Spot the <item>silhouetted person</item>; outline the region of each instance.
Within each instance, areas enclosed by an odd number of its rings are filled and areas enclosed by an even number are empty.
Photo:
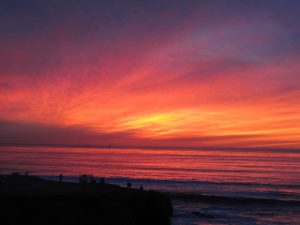
[[[15,176],[19,176],[19,172],[13,172],[12,175]]]
[[[88,179],[87,175],[84,174],[84,175],[79,176],[79,183],[87,183]]]
[[[23,174],[26,176],[30,175],[29,174],[27,171]]]
[[[89,175],[90,181],[90,183],[96,183],[96,180],[93,175]]]
[[[127,184],[127,188],[131,188],[132,186],[132,185],[129,181]]]
[[[63,178],[63,175],[61,174],[59,174],[59,182],[62,182]]]
[[[101,178],[101,184],[105,184],[105,178]]]
[[[140,190],[143,190],[144,189],[142,184],[140,187]]]

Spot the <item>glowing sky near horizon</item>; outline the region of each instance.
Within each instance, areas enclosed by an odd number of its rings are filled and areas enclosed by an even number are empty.
[[[246,148],[300,148],[300,25],[300,1],[92,1],[32,1],[0,1],[0,143],[31,144],[69,144],[163,146]]]

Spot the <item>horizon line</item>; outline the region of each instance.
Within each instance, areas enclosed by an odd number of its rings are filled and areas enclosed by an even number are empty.
[[[272,148],[268,147],[260,148],[261,147],[253,148],[245,147],[241,148],[233,147],[204,147],[206,146],[200,147],[188,147],[172,146],[168,147],[164,146],[141,146],[119,145],[89,145],[67,144],[36,144],[16,143],[0,143],[0,147],[41,147],[62,148],[86,148],[113,149],[139,149],[137,148],[143,149],[147,149],[152,150],[156,149],[169,150],[210,150],[219,151],[217,150],[225,151],[223,150],[232,151],[274,151],[295,152],[300,151],[300,149],[282,148]]]

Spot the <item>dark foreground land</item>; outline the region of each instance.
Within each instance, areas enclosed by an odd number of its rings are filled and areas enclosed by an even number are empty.
[[[23,225],[27,224],[34,225],[40,224],[47,225],[92,225],[170,225],[169,219],[172,213],[172,206],[168,196],[158,192],[124,188],[115,185],[94,183],[69,183],[49,181],[34,177],[29,176],[11,175],[9,176],[0,176],[0,224],[9,225]]]

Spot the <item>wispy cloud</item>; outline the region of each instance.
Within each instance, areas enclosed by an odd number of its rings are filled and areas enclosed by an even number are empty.
[[[134,1],[118,4],[108,1],[90,1],[88,5],[82,1],[59,1],[43,2],[31,0],[25,4],[21,1],[1,2],[0,39],[0,118],[3,122],[2,133],[7,135],[0,141],[21,142],[17,140],[35,143],[45,142],[58,143],[74,142],[76,135],[84,135],[84,142],[99,143],[106,140],[107,135],[119,144],[134,143],[141,145],[216,146],[261,147],[284,147],[299,148],[300,87],[299,44],[299,1],[228,1],[217,4],[207,1]],[[50,139],[46,139],[38,134],[37,130],[49,133]],[[18,133],[27,129],[34,134]]]

